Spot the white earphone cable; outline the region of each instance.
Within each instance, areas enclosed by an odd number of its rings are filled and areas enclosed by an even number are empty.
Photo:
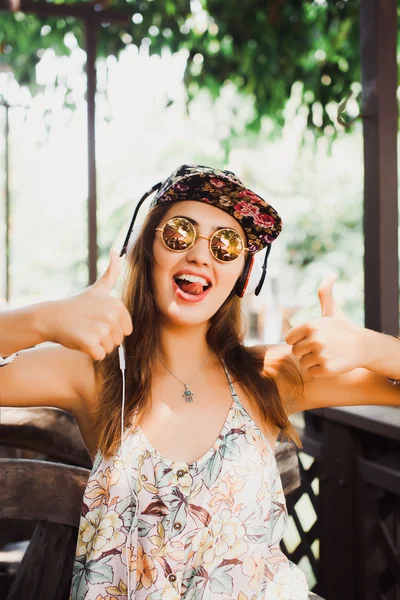
[[[128,542],[131,537],[132,530],[137,521],[138,501],[136,492],[132,489],[130,478],[127,473],[124,451],[123,428],[124,415],[125,397],[125,372],[126,368],[125,355],[123,344],[122,342],[118,349],[119,355],[119,363],[122,374],[123,386],[121,420],[121,451],[124,469],[127,480],[132,493],[132,497],[135,497],[135,514],[127,538],[125,546],[125,552],[127,568],[127,599],[130,600],[130,573],[128,557]]]

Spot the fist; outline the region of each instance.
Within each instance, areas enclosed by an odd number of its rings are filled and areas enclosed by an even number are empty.
[[[111,296],[112,290],[120,275],[121,269],[120,260],[116,252],[112,249],[108,267],[102,276],[93,284],[80,293],[68,298],[51,302],[47,315],[48,339],[71,349],[79,350],[88,354],[95,360],[101,360],[123,341],[124,337],[130,335],[133,330],[132,319],[124,303],[119,299]]]

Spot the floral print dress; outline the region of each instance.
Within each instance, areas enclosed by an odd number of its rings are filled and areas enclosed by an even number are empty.
[[[106,460],[98,449],[84,495],[69,600],[123,600],[127,598],[129,573],[130,600],[308,600],[308,585],[304,573],[281,552],[279,545],[287,524],[287,508],[274,452],[266,438],[245,410],[236,394],[228,372],[224,364],[232,395],[232,403],[221,433],[213,446],[199,459],[192,463],[170,460],[154,449],[138,425],[131,434],[126,429],[123,442],[123,452],[127,469],[125,473],[120,446],[116,455]]]

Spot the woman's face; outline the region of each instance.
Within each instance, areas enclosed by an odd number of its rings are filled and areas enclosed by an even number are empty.
[[[221,263],[214,258],[209,249],[209,240],[197,237],[193,246],[184,252],[175,252],[168,249],[163,243],[160,231],[156,231],[153,244],[154,262],[153,277],[156,303],[162,315],[168,320],[177,325],[193,325],[207,322],[218,310],[230,293],[243,269],[245,261],[245,252],[236,260],[226,263]],[[241,236],[246,246],[246,236],[241,226],[232,216],[217,208],[199,201],[183,201],[173,204],[157,226],[162,227],[169,219],[175,216],[187,217],[193,221],[197,234],[211,237],[216,230],[225,227],[235,229]],[[180,281],[177,285],[177,276],[186,274],[201,276],[210,283],[210,288],[205,294],[185,293],[184,290],[195,292],[201,290],[201,284]]]

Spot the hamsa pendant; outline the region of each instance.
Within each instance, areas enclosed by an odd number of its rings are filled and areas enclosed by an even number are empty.
[[[187,384],[185,384],[185,389],[182,395],[186,402],[192,402],[194,398],[194,396],[193,392],[189,389]]]

